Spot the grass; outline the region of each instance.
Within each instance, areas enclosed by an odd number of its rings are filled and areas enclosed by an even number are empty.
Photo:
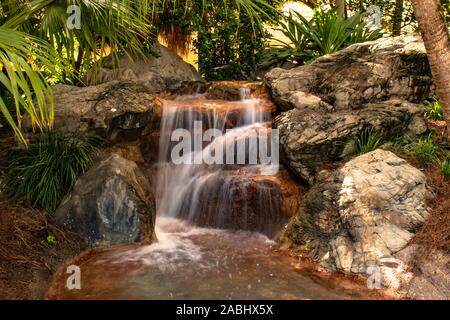
[[[440,169],[442,173],[446,178],[450,178],[450,157],[446,157],[445,159],[438,162],[438,166]]]
[[[444,116],[443,115],[443,111],[439,101],[436,100],[432,102],[427,101],[426,104],[428,109],[425,113],[424,115],[426,118],[430,118],[434,120],[443,120]]]
[[[434,140],[431,135],[427,136],[429,137],[421,138],[414,143],[413,142],[412,148],[412,152],[414,156],[422,165],[426,165],[437,159],[440,149],[438,145]]]
[[[89,166],[96,151],[95,141],[90,138],[63,134],[55,132],[49,132],[39,135],[30,141],[27,149],[15,149],[7,156],[5,172],[1,180],[1,190],[4,195],[14,201],[25,199],[34,207],[39,207],[51,212],[55,210],[63,198],[72,188],[78,178]]]
[[[362,132],[361,133],[358,138],[357,143],[357,152],[360,154],[364,154],[372,151],[376,149],[380,146],[383,139],[383,134],[379,132],[375,132],[373,128],[368,128]]]

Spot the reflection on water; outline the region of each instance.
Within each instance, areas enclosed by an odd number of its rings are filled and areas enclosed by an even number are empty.
[[[73,262],[80,265],[82,280],[82,289],[69,291],[65,287],[67,276],[64,272],[56,276],[51,289],[48,294],[48,298],[68,299],[335,299],[368,298],[372,293],[362,286],[353,284],[349,287],[322,277],[307,270],[298,271],[292,266],[299,261],[277,251],[274,243],[263,235],[240,231],[227,231],[194,227],[180,220],[169,218],[158,218],[157,229],[159,242],[148,246],[119,247],[91,254],[86,258]]]

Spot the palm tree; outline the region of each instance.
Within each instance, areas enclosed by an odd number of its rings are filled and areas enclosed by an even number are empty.
[[[346,5],[345,0],[336,0],[335,3],[336,9],[339,14],[341,17],[345,17],[346,15]]]
[[[143,47],[147,39],[154,37],[151,33],[151,24],[166,5],[189,6],[194,0],[13,0],[0,0],[0,86],[12,96],[14,112],[0,96],[0,110],[13,129],[20,141],[27,144],[19,125],[24,112],[30,115],[33,126],[42,131],[50,129],[53,123],[53,99],[51,90],[43,71],[55,72],[55,65],[63,66],[65,80],[72,78],[79,81],[83,71],[99,65],[104,55],[110,52],[115,58],[119,53],[132,57],[136,54],[143,54]],[[264,0],[232,0],[233,6],[245,11],[256,24],[269,6]],[[81,29],[67,30],[67,7],[76,4],[81,10]],[[220,0],[225,5],[230,5],[228,0]],[[12,117],[15,112],[17,121]]]
[[[395,4],[393,17],[392,34],[394,36],[400,36],[402,27],[403,20],[404,4],[404,0],[395,0]]]
[[[413,5],[416,18],[418,22],[426,49],[436,88],[444,113],[448,129],[450,122],[450,44],[447,26],[441,11],[439,0],[412,0]]]

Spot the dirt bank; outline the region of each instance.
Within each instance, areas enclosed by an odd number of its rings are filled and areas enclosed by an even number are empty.
[[[41,299],[47,290],[51,277],[59,265],[67,259],[80,253],[85,247],[80,238],[74,234],[66,232],[52,223],[48,215],[38,210],[31,208],[24,203],[12,204],[0,196],[0,299]],[[14,143],[13,134],[2,131],[0,135],[0,171],[3,171],[5,157]]]

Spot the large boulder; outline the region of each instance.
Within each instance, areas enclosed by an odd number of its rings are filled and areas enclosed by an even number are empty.
[[[156,213],[155,202],[149,182],[134,162],[125,159],[113,154],[96,163],[92,168],[80,177],[70,195],[65,199],[57,210],[54,217],[57,223],[78,234],[92,245],[110,245],[145,241],[150,242],[155,238],[154,230]]]
[[[346,110],[338,112],[318,112],[313,110],[296,108],[280,114],[274,121],[274,127],[279,130],[281,158],[298,176],[310,183],[314,183],[317,172],[325,165],[341,160],[355,152],[358,137],[365,131],[371,130],[375,133],[382,133],[387,137],[400,135],[404,133],[411,135],[417,135],[426,132],[427,128],[423,120],[424,106],[400,100],[392,100],[383,102],[366,104],[363,108],[356,110]]]
[[[112,56],[104,59],[102,66],[99,70],[93,70],[87,78],[87,84],[94,85],[117,80],[124,81],[131,81],[144,84],[150,88],[155,92],[172,91],[179,89],[184,83],[188,82],[203,81],[203,79],[193,66],[186,62],[179,56],[166,47],[156,42],[151,49],[156,55],[147,54],[143,57],[135,57],[131,60],[128,56],[124,56],[119,59],[118,65],[114,66]]]
[[[423,224],[427,215],[426,199],[431,195],[426,186],[426,178],[423,173],[389,151],[378,150],[355,158],[336,171],[322,171],[317,182],[305,196],[297,216],[290,221],[281,240],[286,245],[300,249],[308,256],[320,261],[326,267],[348,273],[366,274],[369,267],[377,266],[379,260],[389,258],[404,248],[415,233]]]
[[[323,166],[342,159],[354,152],[357,138],[366,130],[383,131],[387,138],[403,134],[418,135],[425,133],[427,128],[423,118],[425,108],[420,102],[433,96],[433,84],[425,49],[420,36],[408,35],[395,38],[384,38],[374,41],[353,45],[336,53],[318,58],[311,64],[288,70],[277,68],[269,72],[264,79],[277,105],[283,112],[275,120],[275,127],[280,130],[280,143],[283,160],[298,176],[313,184],[317,170]]]
[[[345,110],[358,108],[364,104],[393,99],[402,99],[414,102],[419,102],[433,95],[433,84],[425,48],[421,39],[420,35],[407,35],[393,38],[384,38],[374,41],[353,45],[334,54],[324,56],[317,59],[311,64],[287,70],[278,68],[273,69],[265,76],[265,80],[277,105],[283,110],[298,108]]]
[[[159,122],[161,115],[160,104],[157,103],[157,94],[147,86],[129,81],[112,81],[98,86],[80,87],[65,85],[57,85],[53,87],[55,102],[55,129],[67,132],[95,134],[102,137],[112,143],[129,140],[134,140],[140,137],[145,128],[149,127],[155,130],[159,130]]]

